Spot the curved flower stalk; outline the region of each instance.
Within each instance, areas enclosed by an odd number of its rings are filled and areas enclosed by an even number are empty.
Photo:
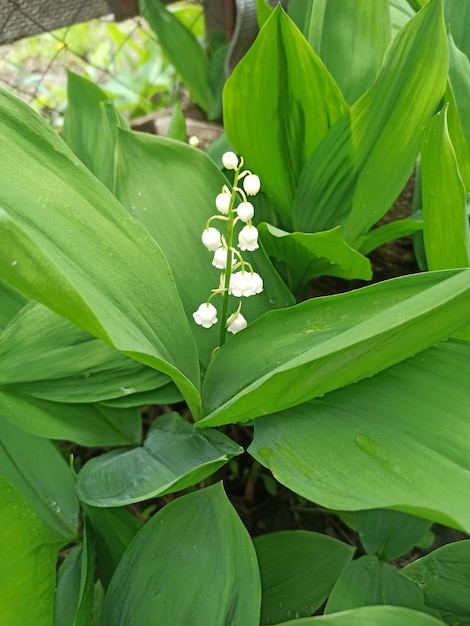
[[[252,223],[255,209],[252,203],[247,200],[247,196],[255,196],[260,190],[260,178],[248,170],[243,170],[243,159],[232,152],[225,152],[222,157],[222,162],[225,168],[234,172],[233,186],[231,190],[225,185],[216,197],[215,202],[218,213],[210,217],[201,236],[203,245],[213,253],[212,266],[224,271],[219,276],[219,287],[212,290],[211,295],[193,314],[194,322],[205,328],[209,328],[218,322],[218,311],[211,301],[217,294],[222,296],[221,320],[219,347],[225,342],[226,332],[236,333],[246,328],[248,322],[241,312],[241,300],[236,311],[228,315],[229,294],[239,298],[255,295],[263,291],[263,279],[253,269],[252,265],[245,260],[241,252],[251,252],[258,248],[258,230]],[[243,226],[238,234],[238,249],[233,246],[235,226],[241,222]],[[210,224],[216,220],[226,226],[225,233]],[[243,199],[235,209],[234,207],[238,194]],[[239,181],[243,181],[243,188],[238,186]]]

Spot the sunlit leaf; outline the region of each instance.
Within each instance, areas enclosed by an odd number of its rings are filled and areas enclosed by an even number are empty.
[[[198,425],[205,426],[244,421],[296,405],[374,374],[448,337],[467,324],[470,298],[469,270],[432,272],[402,277],[346,293],[314,299],[286,309],[270,312],[249,326],[219,349],[208,368],[203,386],[203,406],[205,418]]]
[[[279,5],[265,24],[253,46],[234,70],[227,82],[224,91],[224,123],[228,140],[261,179],[262,188],[275,208],[279,211],[288,226],[291,221],[292,203],[299,176],[306,161],[325,134],[347,108],[344,98],[323,64],[314,53],[304,38]]]
[[[303,232],[323,231],[341,225],[341,235],[350,243],[376,223],[387,211],[398,196],[410,175],[419,151],[422,127],[434,113],[445,91],[447,76],[447,42],[441,0],[431,0],[396,36],[387,52],[382,69],[375,83],[351,108],[326,135],[308,161],[303,169],[295,199],[293,214],[294,229]]]
[[[97,181],[47,124],[26,105],[6,91],[2,91],[0,99],[0,127],[4,150],[9,153],[0,173],[0,275],[13,286],[84,329],[137,359],[171,375],[197,415],[199,375],[196,349],[168,263],[156,243],[139,223],[129,216],[108,190]],[[28,171],[28,185],[24,184],[24,171]]]
[[[328,2],[314,2],[310,18],[309,30],[307,38],[313,49],[321,59],[337,83],[347,102],[352,105],[373,83],[382,65],[384,55],[391,38],[390,9],[388,0],[356,0],[352,3],[341,0],[328,0]]]

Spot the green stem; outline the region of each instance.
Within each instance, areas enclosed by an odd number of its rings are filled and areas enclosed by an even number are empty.
[[[231,199],[228,212],[227,235],[227,239],[226,239],[228,248],[224,279],[224,286],[222,310],[220,325],[219,347],[225,343],[227,329],[226,328],[226,323],[228,308],[228,300],[229,296],[228,291],[232,269],[232,254],[234,223],[234,213],[233,208],[236,195],[236,188],[238,181],[240,171],[238,168],[235,172],[231,195]]]

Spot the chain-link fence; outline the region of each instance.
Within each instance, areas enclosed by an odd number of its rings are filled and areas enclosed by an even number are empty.
[[[2,0],[0,8],[0,84],[8,88],[37,109],[55,125],[59,127],[66,104],[66,71],[70,70],[87,76],[112,96],[116,105],[129,119],[141,116],[171,104],[177,95],[178,85],[174,69],[166,58],[154,34],[144,19],[138,16],[137,0]],[[226,25],[221,21],[226,17],[220,10],[225,0],[212,3],[194,2],[175,3],[170,8],[196,36],[202,37],[209,18],[209,27],[225,29]]]

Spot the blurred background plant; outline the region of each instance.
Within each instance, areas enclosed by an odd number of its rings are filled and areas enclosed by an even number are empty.
[[[181,84],[175,69],[165,54],[156,36],[144,18],[138,17],[117,23],[108,18],[90,21],[20,40],[12,44],[0,46],[0,84],[10,89],[29,103],[56,127],[61,127],[67,98],[66,89],[66,69],[82,74],[97,84],[113,99],[114,103],[128,119],[133,119],[174,104],[181,95]],[[202,47],[206,46],[202,2],[179,2],[166,7],[194,36]],[[215,45],[212,39],[208,45]]]

